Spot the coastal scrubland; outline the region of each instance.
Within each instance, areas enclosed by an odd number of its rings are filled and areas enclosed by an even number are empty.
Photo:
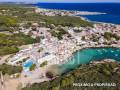
[[[21,90],[119,90],[120,86],[119,88],[120,79],[119,81],[120,75],[120,64],[117,62],[106,62],[104,63],[95,64],[83,65],[81,66],[76,69],[71,71],[68,73],[62,75],[58,77],[53,80],[45,82],[38,84],[37,83],[26,87]],[[101,86],[99,87],[95,86],[91,87],[87,86],[83,87],[85,86],[74,86],[73,83],[105,83],[103,82],[110,83],[116,83],[116,86],[110,87]]]
[[[35,13],[35,7],[30,7],[29,5],[27,6],[28,5],[25,6],[21,5],[23,6],[19,5],[18,6],[16,5],[0,5],[0,12],[3,17],[3,15],[7,16],[5,15],[11,16],[17,19],[19,23],[20,22],[27,21],[38,22],[43,21],[47,23],[45,24],[49,26],[51,24],[57,25],[68,26],[91,26],[94,25],[90,22],[83,20],[79,17],[69,16],[43,16],[37,13]]]
[[[68,32],[61,28],[58,28],[50,31],[52,36],[57,37],[60,41],[62,39],[64,34],[68,34]]]
[[[0,55],[3,55],[15,53],[19,51],[19,48],[17,48],[21,45],[31,44],[36,42],[36,40],[27,35],[25,35],[22,33],[10,35],[2,34],[1,32],[0,37]]]
[[[6,64],[2,64],[1,66],[0,64],[0,71],[2,71],[2,74],[5,75],[5,74],[10,75],[18,73],[21,73],[22,71],[22,66],[14,66]]]

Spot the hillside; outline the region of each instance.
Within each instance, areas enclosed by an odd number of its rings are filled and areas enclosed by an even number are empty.
[[[70,72],[61,76],[56,78],[57,79],[52,80],[49,82],[45,82],[38,84],[34,84],[30,86],[26,86],[28,87],[21,89],[24,90],[120,90],[119,88],[120,88],[118,84],[119,82],[120,84],[120,64],[117,62],[103,62],[101,63],[95,64],[83,65],[78,68],[77,69]],[[112,87],[102,86],[104,87],[99,87],[95,86],[91,87],[73,86],[73,83],[115,83],[116,85],[117,86]]]

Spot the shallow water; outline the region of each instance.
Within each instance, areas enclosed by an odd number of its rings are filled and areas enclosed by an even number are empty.
[[[106,59],[113,59],[117,61],[120,61],[120,49],[118,48],[88,48],[80,50],[73,54],[73,57],[66,63],[59,66],[61,73],[64,73],[71,70],[76,68],[82,64],[87,64],[91,62],[92,61],[96,61]]]

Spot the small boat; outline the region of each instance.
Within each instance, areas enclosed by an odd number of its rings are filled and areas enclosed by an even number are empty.
[[[112,49],[111,53],[115,52],[113,51]]]
[[[118,54],[115,54],[115,56],[118,56]]]

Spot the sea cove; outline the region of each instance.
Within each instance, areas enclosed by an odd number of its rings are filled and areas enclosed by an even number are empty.
[[[73,58],[72,56],[71,59],[66,63],[59,66],[61,72],[64,73],[68,71],[72,70],[78,67],[83,64],[87,64],[93,61],[95,61],[107,59],[112,59],[118,61],[120,61],[120,49],[119,48],[109,47],[110,48],[106,47],[102,47],[98,48],[88,48],[82,49],[78,51],[73,54]]]
[[[119,85],[120,81],[120,25],[108,24],[113,22],[101,23],[91,22],[91,20],[86,19],[80,16],[74,16],[79,14],[82,15],[100,16],[105,15],[105,16],[110,15],[113,13],[99,11],[99,10],[92,11],[86,10],[81,10],[76,6],[81,4],[68,4],[71,5],[75,5],[78,9],[70,10],[65,8],[59,10],[56,8],[51,8],[46,9],[42,7],[30,5],[20,5],[17,4],[13,5],[0,5],[0,63],[1,81],[0,88],[2,85],[3,89],[2,90],[18,90],[68,90],[105,90],[103,89],[95,89],[99,87],[86,88],[78,87],[73,87],[73,83],[92,82],[99,83],[113,82]],[[107,90],[119,90],[120,87],[114,87],[114,89],[104,89]],[[111,16],[108,18],[119,22],[120,20],[115,19]],[[119,12],[116,13],[115,15],[120,16]],[[64,4],[63,7],[68,5]],[[109,6],[113,7],[113,4]],[[72,7],[67,6],[71,9]],[[99,20],[104,20],[103,18]]]

